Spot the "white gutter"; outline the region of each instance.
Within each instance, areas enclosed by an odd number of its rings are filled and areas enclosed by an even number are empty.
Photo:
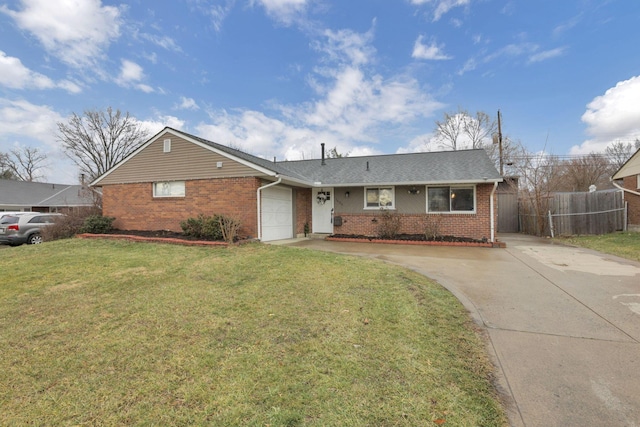
[[[611,183],[617,188],[625,192],[640,196],[640,192],[635,191],[622,187],[618,184],[615,181],[611,180]]]
[[[494,186],[491,193],[490,198],[490,231],[491,235],[490,240],[491,243],[494,243],[495,239],[495,228],[494,207],[494,197],[496,190],[498,186],[498,182],[494,182]]]
[[[258,240],[262,240],[261,217],[261,190],[280,184],[282,181],[282,177],[278,176],[278,180],[274,182],[261,187],[257,189],[257,236]]]

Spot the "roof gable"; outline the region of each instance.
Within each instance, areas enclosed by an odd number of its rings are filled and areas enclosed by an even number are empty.
[[[124,159],[90,184],[92,186],[99,186],[113,174],[117,174],[119,169],[124,168],[137,157],[143,153],[154,143],[162,140],[169,135],[179,138],[225,158],[237,162],[242,165],[255,171],[259,174],[270,176],[275,176],[277,172],[265,167],[268,162],[256,157],[203,139],[168,127],[165,128],[135,150]]]
[[[617,180],[626,177],[636,175],[640,175],[640,147],[620,168],[612,177],[613,180]]]

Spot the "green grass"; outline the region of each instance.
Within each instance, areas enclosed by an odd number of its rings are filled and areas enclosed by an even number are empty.
[[[566,238],[561,238],[566,242],[578,246],[587,248],[629,259],[631,260],[640,261],[640,233],[636,232],[618,232],[604,235],[590,236],[577,236]]]
[[[462,305],[446,290],[414,272],[370,260],[300,249],[255,244],[219,249],[138,243],[73,239],[3,250],[0,306],[0,416],[3,425],[185,425],[256,426],[428,426],[445,420],[447,426],[506,426],[506,419],[491,382],[492,369],[483,344]]]

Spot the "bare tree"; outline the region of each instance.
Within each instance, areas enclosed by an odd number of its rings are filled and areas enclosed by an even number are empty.
[[[559,179],[555,189],[557,191],[570,191],[575,192],[577,191],[586,192],[592,184],[599,188],[610,186],[609,181],[609,175],[610,163],[607,158],[599,154],[591,153],[589,155],[573,158],[560,164]]]
[[[349,152],[343,153],[338,152],[337,147],[333,147],[327,151],[327,153],[326,157],[330,159],[331,158],[338,158],[347,157],[349,156]]]
[[[42,164],[46,159],[46,155],[41,152],[38,148],[26,147],[13,149],[8,153],[0,153],[0,166],[3,178],[12,179],[23,181],[34,182],[43,177],[39,172],[44,165]]]
[[[460,108],[454,113],[444,113],[443,121],[436,121],[436,125],[435,134],[440,148],[448,150],[456,150],[460,149],[462,144],[466,147],[470,146],[473,149],[485,147],[488,139],[496,130],[497,126],[496,121],[491,118],[486,112],[479,111],[472,115],[467,111]]]
[[[110,106],[106,111],[85,110],[82,117],[74,113],[69,119],[68,123],[58,122],[58,139],[63,145],[66,155],[78,165],[81,171],[91,182],[103,174],[123,159],[135,149],[147,138],[148,134],[127,112],[123,115],[119,109],[114,112]]]
[[[547,224],[546,216],[549,209],[552,193],[557,191],[560,180],[561,169],[558,157],[544,152],[531,153],[521,144],[514,148],[516,163],[512,166],[519,178],[522,222],[523,231],[544,236]]]
[[[609,171],[610,175],[615,174],[629,158],[633,155],[636,150],[640,149],[640,140],[636,139],[634,143],[625,143],[619,140],[606,147],[605,154],[609,160],[611,167]]]
[[[445,112],[442,121],[436,121],[436,128],[435,130],[436,138],[441,149],[457,151],[460,137],[464,132],[465,123],[468,116],[467,112],[460,109],[453,114]]]
[[[497,123],[486,113],[478,110],[473,117],[467,114],[467,116],[463,123],[463,129],[464,133],[469,139],[473,148],[483,148],[487,140],[497,129]]]

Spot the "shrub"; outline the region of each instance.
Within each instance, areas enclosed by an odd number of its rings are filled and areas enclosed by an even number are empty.
[[[382,212],[378,226],[378,234],[380,238],[393,238],[397,236],[399,232],[400,228],[400,216],[394,212],[384,209]]]
[[[185,236],[189,236],[213,240],[223,240],[223,235],[219,218],[219,215],[209,216],[202,214],[195,218],[189,218],[185,221],[181,221],[180,225]]]
[[[238,235],[238,231],[241,226],[241,221],[237,219],[230,217],[219,215],[218,220],[223,237],[224,240],[228,243],[232,243],[237,240]]]
[[[116,219],[113,217],[107,217],[100,215],[91,215],[86,217],[80,231],[83,233],[102,234],[110,232],[113,228],[113,221]]]
[[[430,215],[426,217],[424,224],[424,233],[426,240],[436,240],[440,235],[440,226],[443,219],[443,215]]]
[[[79,233],[84,221],[84,216],[76,214],[69,214],[55,219],[55,224],[42,228],[41,233],[44,241],[50,241],[74,237],[75,235]]]

